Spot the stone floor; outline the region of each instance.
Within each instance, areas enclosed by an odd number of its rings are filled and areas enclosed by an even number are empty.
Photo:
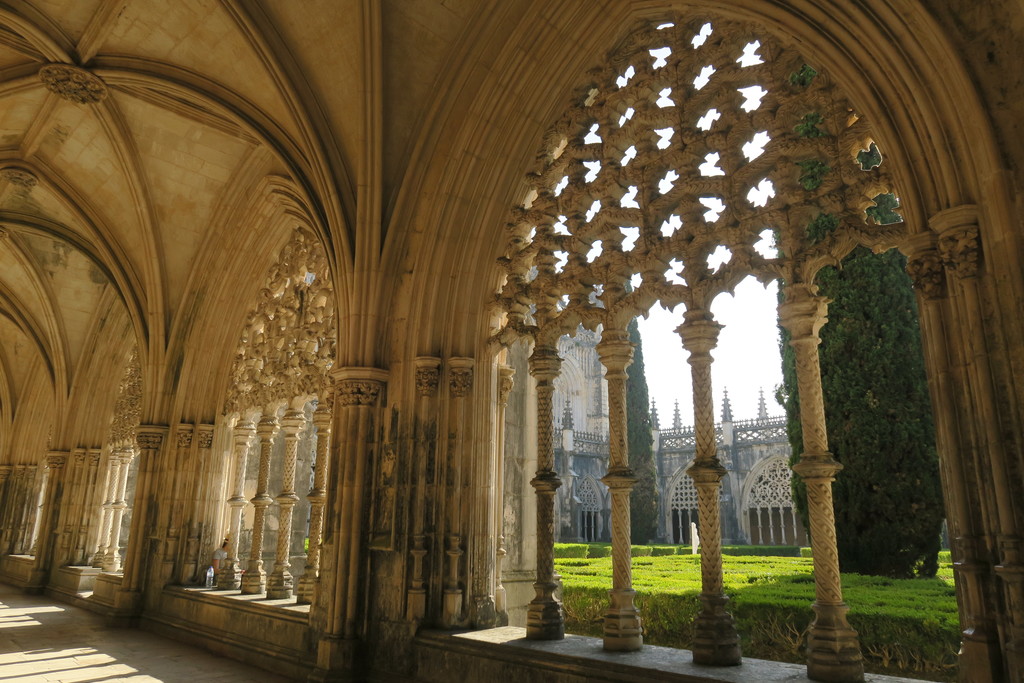
[[[0,584],[0,683],[104,682],[133,681],[217,683],[250,682],[270,683],[288,680],[253,667],[137,629],[113,629],[105,626],[102,618],[83,609],[56,602],[46,597],[25,595],[12,587]]]

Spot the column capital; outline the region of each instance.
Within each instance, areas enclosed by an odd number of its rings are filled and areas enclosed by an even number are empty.
[[[507,405],[509,395],[514,386],[515,368],[505,365],[498,365],[498,398],[499,402],[503,407]]]
[[[182,423],[177,426],[175,431],[176,445],[179,448],[188,448],[191,446],[194,432],[194,425],[186,423]]]
[[[46,455],[46,464],[48,469],[60,469],[64,467],[69,457],[69,451],[49,450]]]
[[[136,429],[136,442],[140,450],[158,450],[169,431],[169,427],[165,425],[140,425]]]
[[[449,383],[452,396],[456,398],[463,398],[469,395],[473,382],[473,369],[475,365],[475,359],[466,357],[453,357],[448,359],[449,371]]]
[[[696,459],[687,467],[685,471],[693,480],[695,485],[708,484],[719,484],[727,472],[726,468],[723,466],[717,457],[703,459]]]
[[[279,430],[280,426],[278,419],[275,415],[268,415],[264,414],[259,420],[256,426],[255,430],[261,441],[268,441],[272,440]]]
[[[331,407],[321,402],[313,413],[312,420],[318,431],[322,433],[328,433],[332,430],[333,412]]]
[[[784,288],[785,300],[778,308],[780,324],[790,333],[793,342],[812,340],[817,344],[820,340],[818,336],[820,329],[827,321],[827,307],[830,300],[826,297],[818,296],[818,285],[798,283],[789,285]]]
[[[12,465],[0,465],[0,484],[1,484],[8,479],[14,469]]]
[[[306,421],[304,413],[298,410],[288,410],[280,420],[280,427],[287,437],[295,438],[305,425]]]
[[[685,313],[683,321],[675,330],[682,340],[682,345],[690,354],[689,362],[692,363],[699,360],[710,360],[710,351],[716,347],[720,332],[724,326],[716,322],[709,311],[699,310],[690,310]]]
[[[436,395],[439,383],[441,359],[436,357],[428,356],[420,356],[415,358],[414,362],[415,366],[415,379],[417,395],[423,397],[427,397]]]
[[[597,345],[596,349],[602,364],[606,369],[606,377],[610,378],[615,375],[625,374],[626,369],[633,361],[634,344],[629,340],[629,333],[623,329],[616,330],[606,329],[601,332],[601,340]]]
[[[200,449],[208,449],[212,448],[213,437],[215,429],[215,425],[205,424],[197,425],[196,431],[198,438],[198,445]]]
[[[530,374],[539,381],[545,381],[549,382],[558,377],[560,370],[562,361],[555,346],[543,346],[539,345],[535,347],[528,360]]]
[[[801,456],[801,461],[793,466],[792,470],[801,476],[805,481],[818,480],[833,481],[837,473],[843,469],[843,465],[834,458],[831,453],[826,452],[821,454],[805,453]]]

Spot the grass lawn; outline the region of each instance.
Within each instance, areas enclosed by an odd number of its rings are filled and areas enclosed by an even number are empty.
[[[951,564],[942,563],[935,579],[893,579],[843,574],[844,599],[850,607],[849,621],[859,633],[868,671],[943,681],[956,679],[956,656],[960,638]],[[725,591],[732,599],[730,610],[737,620],[746,656],[802,663],[805,631],[811,621],[814,590],[811,558],[735,556],[724,556]],[[690,648],[692,621],[697,609],[700,586],[699,555],[633,557],[633,580],[645,632],[645,643]],[[562,577],[567,632],[599,636],[611,578],[611,559],[606,558],[556,558],[555,568]]]

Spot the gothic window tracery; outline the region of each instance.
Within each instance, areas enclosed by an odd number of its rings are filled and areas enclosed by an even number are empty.
[[[681,470],[672,489],[669,505],[671,520],[672,543],[683,544],[692,543],[691,524],[699,524],[698,509],[698,494],[692,479]]]
[[[580,519],[580,535],[583,541],[592,542],[599,540],[601,535],[600,513],[602,508],[601,501],[601,495],[593,478],[588,477],[583,479],[577,492],[577,497],[579,501]]]
[[[799,545],[806,542],[806,535],[794,508],[791,485],[792,473],[784,459],[777,458],[768,462],[756,475],[751,485],[747,503],[747,512],[751,538],[751,542],[756,545]]]

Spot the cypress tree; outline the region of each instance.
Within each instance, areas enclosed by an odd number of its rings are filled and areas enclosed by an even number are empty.
[[[654,460],[649,407],[649,394],[646,379],[642,343],[637,322],[635,318],[628,326],[629,339],[635,345],[632,365],[628,368],[627,391],[627,444],[630,466],[638,480],[630,495],[631,523],[631,536],[634,543],[646,543],[657,535],[658,500],[657,477]]]
[[[844,465],[833,486],[840,565],[843,571],[894,577],[933,576],[936,571],[942,521],[944,517],[930,403],[926,383],[916,303],[905,267],[905,256],[894,250],[879,255],[859,247],[842,262],[840,269],[826,267],[817,277],[821,295],[831,298],[827,322],[821,330],[820,360],[829,444],[834,457]],[[802,446],[794,355],[783,329],[783,385],[780,394],[786,409],[794,462],[798,461]],[[806,489],[794,475],[794,498],[806,523]]]

